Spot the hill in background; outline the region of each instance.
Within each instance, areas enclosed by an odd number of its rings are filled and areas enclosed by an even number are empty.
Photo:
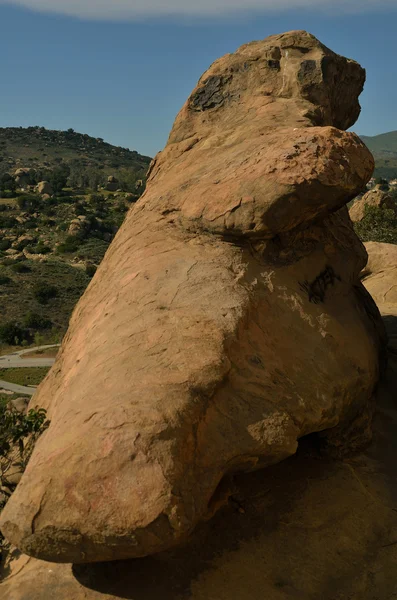
[[[72,310],[91,279],[132,203],[136,202],[145,189],[146,175],[151,159],[128,149],[113,146],[100,139],[70,131],[51,131],[38,127],[0,129],[0,354],[4,345],[14,346],[58,342],[65,333]]]
[[[70,187],[88,187],[94,190],[100,185],[104,185],[109,176],[115,176],[124,191],[131,191],[136,181],[144,178],[149,166],[151,159],[127,148],[116,147],[106,142],[101,138],[93,138],[86,134],[77,133],[72,129],[65,131],[48,130],[42,127],[14,128],[0,128],[0,176],[6,173],[12,174],[18,168],[31,168],[38,172],[38,180],[48,179],[49,172],[60,169],[68,173]]]
[[[376,162],[375,177],[381,177],[389,180],[397,178],[397,131],[393,131],[375,136],[360,136],[363,141],[371,151],[373,153]]]

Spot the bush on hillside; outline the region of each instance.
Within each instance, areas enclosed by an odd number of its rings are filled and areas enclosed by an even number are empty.
[[[57,253],[61,254],[72,253],[76,252],[79,248],[81,244],[81,240],[76,236],[68,236],[63,243],[60,244],[57,248]]]
[[[25,317],[24,322],[24,326],[29,329],[35,330],[44,330],[49,329],[53,326],[51,320],[31,311],[29,311]]]
[[[10,268],[15,272],[21,274],[27,273],[31,272],[31,267],[23,262],[14,262],[16,263],[12,264]]]
[[[58,291],[56,287],[45,282],[39,282],[34,285],[33,289],[33,293],[35,298],[39,303],[43,305],[48,304],[49,301],[54,298],[58,295]]]
[[[15,489],[16,485],[8,480],[10,469],[16,464],[22,473],[26,468],[34,448],[35,443],[41,434],[48,428],[49,423],[45,409],[32,409],[26,414],[19,411],[10,403],[2,402],[0,404],[0,485],[1,489],[0,504],[0,511],[2,510]],[[0,558],[7,545],[0,531]]]
[[[16,322],[12,321],[0,324],[0,342],[10,345],[20,345],[29,338],[28,332],[20,327]]]
[[[397,216],[394,210],[372,206],[366,206],[365,209],[364,217],[361,221],[354,224],[354,227],[357,234],[363,242],[371,241],[397,244]]]

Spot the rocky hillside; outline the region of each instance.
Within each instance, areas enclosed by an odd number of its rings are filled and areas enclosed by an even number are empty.
[[[86,134],[77,133],[72,129],[65,131],[48,130],[42,127],[16,128],[0,128],[0,176],[6,173],[12,173],[18,168],[32,168],[39,172],[39,180],[47,179],[48,172],[61,168],[68,173],[71,186],[76,187],[81,186],[94,188],[105,183],[109,175],[114,175],[121,181],[123,189],[134,184],[136,180],[142,179],[148,168],[151,159],[126,148],[116,147],[105,142],[100,138],[93,138]]]
[[[361,138],[374,155],[376,162],[375,176],[390,179],[397,178],[397,131],[393,131],[375,136],[361,136]]]
[[[37,128],[1,130],[3,155],[0,179],[0,344],[13,345],[59,341],[65,333],[70,316],[75,304],[87,286],[132,203],[136,202],[144,190],[149,159],[131,151],[111,146],[102,141],[71,132],[52,132]]]

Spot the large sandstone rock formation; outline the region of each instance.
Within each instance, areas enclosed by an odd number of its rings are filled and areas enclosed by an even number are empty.
[[[350,219],[354,222],[359,222],[364,218],[366,206],[372,207],[383,208],[394,210],[397,215],[397,202],[391,197],[389,193],[377,186],[366,193],[361,199],[357,199],[349,210]]]
[[[397,354],[397,245],[393,244],[372,242],[367,242],[365,246],[369,256],[369,259],[366,267],[362,274],[362,281],[364,285],[376,302],[380,310],[387,325],[389,346],[393,349],[394,353]]]
[[[382,330],[379,313],[358,277],[367,260],[365,249],[356,237],[344,205],[360,192],[373,172],[373,157],[355,134],[343,131],[354,123],[359,113],[358,96],[364,84],[364,72],[357,63],[334,54],[306,32],[292,32],[247,45],[215,62],[199,82],[177,118],[165,150],[154,160],[146,192],[129,214],[75,313],[56,363],[32,402],[48,409],[51,425],[40,441],[18,488],[2,515],[1,526],[8,539],[29,555],[56,562],[89,562],[144,556],[177,545],[220,504],[227,476],[269,466],[295,454],[299,438],[321,431],[324,439],[338,449],[349,442],[354,449],[369,436],[370,406],[379,371],[378,357]]]

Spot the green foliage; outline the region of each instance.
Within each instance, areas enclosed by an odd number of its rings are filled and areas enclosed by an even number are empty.
[[[44,379],[51,367],[17,367],[15,368],[0,369],[0,380],[4,380],[8,382],[23,386],[38,386]]]
[[[4,173],[0,178],[0,194],[4,197],[8,197],[3,195],[7,192],[14,193],[15,193],[16,187],[17,187],[14,178],[8,173]]]
[[[366,206],[365,209],[364,217],[361,221],[354,224],[355,230],[357,234],[363,242],[371,241],[397,244],[397,216],[393,209],[382,208],[371,206]]]
[[[8,499],[12,494],[15,488],[15,484],[9,481],[9,473],[12,467],[17,467],[21,473],[25,470],[34,448],[36,442],[39,437],[48,427],[50,423],[47,419],[47,412],[43,409],[32,409],[26,414],[19,411],[13,406],[11,402],[7,403],[3,401],[0,404],[0,484],[4,500],[0,502],[0,510],[4,507]],[[0,554],[5,549],[6,545],[4,538],[0,532]]]
[[[49,301],[54,298],[58,295],[58,289],[53,285],[51,285],[46,282],[42,281],[43,282],[38,282],[34,285],[33,289],[33,293],[35,298],[39,303],[43,305],[48,304]]]
[[[11,246],[11,241],[9,240],[1,240],[0,243],[0,251],[4,251],[9,249]]]
[[[0,342],[10,345],[19,345],[28,338],[28,333],[23,329],[15,321],[11,321],[0,324]]]
[[[49,182],[51,185],[55,193],[59,193],[66,187],[68,178],[70,174],[70,168],[66,165],[58,168],[53,171],[48,178]]]
[[[14,264],[12,264],[10,268],[15,272],[18,273],[27,273],[31,272],[31,267],[23,262],[14,262]]]
[[[78,250],[81,244],[81,240],[77,237],[75,236],[68,236],[63,243],[60,244],[57,248],[57,253],[60,254],[74,253]]]
[[[12,280],[8,276],[0,275],[0,285],[5,285],[11,283]]]
[[[37,245],[33,246],[28,246],[27,249],[31,254],[47,254],[51,252],[52,250],[49,246],[45,245],[43,241],[39,241]]]
[[[92,278],[95,274],[97,270],[97,268],[95,265],[91,264],[86,264],[85,270],[87,275]]]
[[[18,224],[17,220],[13,217],[4,216],[0,217],[0,229],[8,229],[16,227]]]
[[[23,194],[17,197],[17,201],[18,207],[22,210],[29,210],[31,211],[39,209],[41,205],[41,198],[33,194]]]
[[[42,330],[49,329],[53,326],[51,320],[31,311],[26,314],[24,321],[24,327],[35,330]]]

